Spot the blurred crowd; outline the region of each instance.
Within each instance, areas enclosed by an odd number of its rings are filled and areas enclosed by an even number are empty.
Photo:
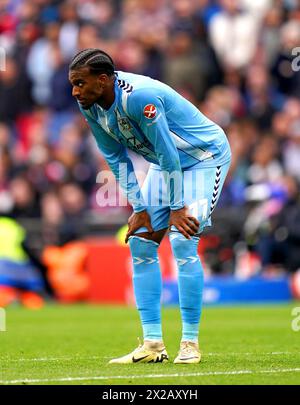
[[[292,272],[300,268],[300,212],[299,193],[300,171],[300,57],[300,0],[150,0],[0,0],[0,49],[5,51],[5,69],[0,71],[0,212],[11,215],[18,220],[27,219],[38,220],[41,225],[43,244],[59,245],[78,237],[79,223],[100,217],[110,219],[117,213],[123,215],[125,222],[130,211],[128,207],[104,208],[98,207],[95,196],[100,185],[96,183],[96,174],[106,166],[72,97],[68,76],[68,65],[73,55],[79,50],[90,47],[102,48],[112,56],[118,69],[151,76],[169,84],[192,102],[207,116],[224,128],[231,144],[233,159],[231,170],[216,213],[225,213],[220,227],[229,242],[218,268],[223,272],[229,247],[239,241],[233,254],[237,257],[243,249],[257,256],[262,270],[284,269]],[[135,166],[147,172],[147,165],[137,157],[132,156]]]

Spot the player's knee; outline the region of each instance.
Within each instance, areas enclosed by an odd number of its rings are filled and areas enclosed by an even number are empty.
[[[175,232],[171,232],[169,236],[170,241],[172,248],[173,253],[177,262],[184,259],[184,258],[197,256],[197,253],[199,238],[198,236],[195,236],[190,239],[186,239],[181,233]]]
[[[133,257],[142,257],[140,258],[149,257],[153,257],[157,255],[158,243],[154,241],[150,240],[137,236],[131,236],[129,239],[129,244],[131,252]]]
[[[147,232],[137,233],[134,235],[148,240],[151,240],[159,244],[160,244],[167,230],[167,228],[165,228],[160,230],[159,230],[152,233]]]

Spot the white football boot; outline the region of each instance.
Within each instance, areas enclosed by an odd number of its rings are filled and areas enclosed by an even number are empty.
[[[180,349],[177,356],[174,361],[175,364],[192,364],[199,363],[201,360],[201,354],[199,350],[198,343],[193,342],[189,341],[182,341],[180,345]]]
[[[141,344],[132,352],[122,357],[113,359],[109,361],[109,364],[118,364],[151,363],[162,363],[168,361],[168,355],[165,348],[164,343],[162,342],[149,341],[145,340],[143,345]]]

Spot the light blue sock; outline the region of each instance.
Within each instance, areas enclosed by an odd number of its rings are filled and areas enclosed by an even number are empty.
[[[162,288],[162,281],[157,250],[159,245],[156,242],[135,236],[129,238],[129,242],[133,264],[133,283],[135,298],[142,324],[143,330],[144,340],[162,340],[161,314],[160,303]]]
[[[203,287],[203,268],[199,257],[197,251],[199,241],[199,237],[192,237],[192,239],[186,239],[180,232],[171,232],[169,236],[172,248],[178,267],[178,284],[180,308],[182,320],[182,341],[186,340],[198,342],[199,326],[201,314]]]

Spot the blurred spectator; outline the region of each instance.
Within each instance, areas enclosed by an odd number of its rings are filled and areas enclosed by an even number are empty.
[[[62,206],[66,215],[70,220],[75,219],[79,219],[83,213],[86,205],[86,200],[84,194],[77,184],[73,183],[67,183],[60,187],[59,193],[61,200]]]
[[[37,309],[43,306],[44,301],[42,296],[47,292],[51,294],[52,290],[45,275],[46,270],[42,263],[33,255],[28,245],[26,231],[17,221],[11,218],[0,215],[0,306],[4,307],[18,300],[25,306],[33,309]]]
[[[209,29],[211,42],[221,63],[225,69],[230,68],[238,69],[245,68],[249,63],[254,55],[258,38],[258,27],[257,22],[254,16],[242,7],[241,3],[237,0],[220,0],[220,4],[223,9],[213,17],[210,22]]]
[[[55,111],[60,112],[66,110],[66,111],[70,110],[74,107],[74,103],[70,83],[65,79],[68,75],[68,63],[64,59],[61,51],[59,46],[53,46],[51,50],[51,58],[52,62],[53,72],[50,82],[50,91],[49,106]]]
[[[282,108],[283,102],[283,98],[278,91],[275,90],[270,81],[270,78],[267,71],[263,65],[253,65],[248,68],[246,78],[246,92],[245,97],[247,108],[251,116],[255,118],[259,126],[262,130],[270,128],[272,117],[278,109]]]
[[[185,90],[192,92],[196,99],[202,99],[206,88],[206,82],[207,78],[206,73],[202,67],[206,65],[201,63],[200,56],[197,50],[197,48],[190,34],[185,31],[176,31],[173,35],[168,48],[168,57],[165,62],[165,69],[164,80],[171,86],[179,92]]]
[[[77,49],[77,45],[79,29],[79,24],[80,20],[77,11],[76,4],[77,3],[73,0],[62,1],[59,7],[59,12],[61,24],[58,35],[58,42],[62,52],[63,57],[67,62],[76,53]]]
[[[292,177],[286,177],[282,179],[283,186],[287,193],[287,199],[277,214],[271,215],[268,222],[268,226],[266,226],[260,230],[260,234],[257,243],[257,249],[261,258],[263,268],[269,272],[279,269],[286,270],[294,272],[300,268],[300,257],[299,253],[300,239],[300,219],[299,186],[296,180]]]
[[[171,24],[171,31],[175,32],[178,31],[185,31],[191,34],[195,34],[193,36],[198,34],[197,29],[198,17],[196,13],[196,2],[187,0],[176,0],[172,2],[172,6],[173,12]]]
[[[9,184],[12,168],[12,163],[7,149],[0,147],[0,212],[5,213],[9,212],[11,209],[13,204],[11,196],[9,190]]]
[[[121,36],[127,39],[132,39],[141,41],[146,48],[154,48],[165,49],[169,35],[169,29],[171,22],[171,9],[167,5],[167,0],[154,0],[150,1],[146,0],[124,0],[122,13],[123,12]]]
[[[23,176],[19,176],[13,178],[10,183],[10,191],[13,203],[11,214],[13,217],[18,219],[23,218],[33,218],[40,217],[39,206],[36,193],[31,183]]]
[[[89,22],[99,27],[99,34],[102,38],[107,39],[115,39],[119,37],[120,31],[120,24],[119,17],[114,6],[113,1],[100,0],[96,2],[78,2],[78,14],[81,19]]]
[[[241,206],[246,203],[245,196],[245,192],[246,188],[249,183],[248,172],[251,152],[257,141],[258,135],[258,131],[254,122],[250,120],[240,120],[242,121],[232,123],[229,127],[227,132],[232,152],[232,163],[229,172],[228,177],[223,190],[220,201],[220,205],[233,206]]]
[[[64,221],[64,214],[63,210],[62,205],[58,196],[54,191],[49,191],[42,196],[41,201],[42,227],[42,233],[43,243],[46,247],[48,245],[52,245],[61,246],[61,228]],[[65,237],[62,238],[65,239]]]
[[[203,103],[199,106],[201,111],[211,119],[222,127],[227,128],[231,122],[235,117],[239,116],[239,111],[244,108],[241,106],[242,101],[240,95],[235,88],[231,88],[227,86],[223,86],[215,86],[209,89],[206,95],[206,98]]]
[[[117,60],[120,67],[120,70],[129,71],[133,73],[145,75],[150,74],[146,71],[149,69],[148,62],[147,54],[144,48],[139,41],[132,40],[122,41],[120,49],[117,56]]]
[[[77,44],[77,48],[80,49],[91,48],[95,48],[100,47],[99,39],[98,34],[98,28],[96,24],[86,23],[84,23],[79,27]]]
[[[300,100],[289,98],[286,102],[284,108],[284,112],[287,118],[287,130],[285,134],[286,138],[283,147],[283,160],[286,171],[291,175],[296,177],[300,182]]]
[[[6,68],[4,71],[0,71],[0,121],[8,123],[12,125],[20,114],[31,110],[32,102],[30,91],[30,83],[26,74],[17,64],[14,59],[6,56]]]
[[[29,52],[27,63],[27,68],[28,74],[33,83],[32,95],[36,103],[43,105],[47,104],[50,100],[51,93],[50,86],[51,79],[54,71],[54,67],[52,63],[52,47],[58,43],[60,28],[59,24],[55,22],[51,22],[44,26],[44,35],[33,44]]]
[[[292,53],[293,48],[299,47],[300,29],[300,20],[290,20],[283,25],[280,30],[280,38],[281,46],[272,69],[272,73],[277,82],[278,90],[286,95],[291,95],[300,98],[300,69],[295,71],[292,66],[292,62],[295,57]]]
[[[87,201],[84,193],[76,183],[67,183],[60,186],[59,191],[59,195],[60,201],[64,214],[64,223],[62,224],[61,235],[61,243],[64,244],[70,241],[79,239],[83,227],[85,210],[86,212]]]
[[[27,21],[22,21],[17,27],[15,41],[12,51],[13,56],[20,67],[21,66],[25,66],[28,56],[30,49],[33,44],[38,38],[40,34],[40,29],[33,21],[29,20]]]
[[[262,27],[261,37],[261,41],[265,55],[265,60],[268,67],[272,67],[275,62],[275,60],[280,50],[280,40],[279,42],[280,30],[284,16],[284,11],[282,7],[278,4],[273,4],[271,8],[267,11]]]
[[[42,220],[41,224],[43,244],[44,247],[49,246],[61,246],[74,240],[79,239],[82,226],[80,222],[84,221],[83,211],[82,209],[85,203],[83,195],[76,185],[69,184],[62,186],[59,192],[53,191],[46,192],[42,197],[41,202]],[[71,191],[75,193],[67,198],[66,194]],[[77,218],[76,214],[81,214]]]
[[[248,174],[249,182],[253,184],[269,182],[274,182],[282,176],[282,167],[280,162],[278,158],[279,153],[277,144],[275,139],[271,136],[264,136],[257,144],[254,149],[252,156],[252,161],[250,165],[248,170]]]

